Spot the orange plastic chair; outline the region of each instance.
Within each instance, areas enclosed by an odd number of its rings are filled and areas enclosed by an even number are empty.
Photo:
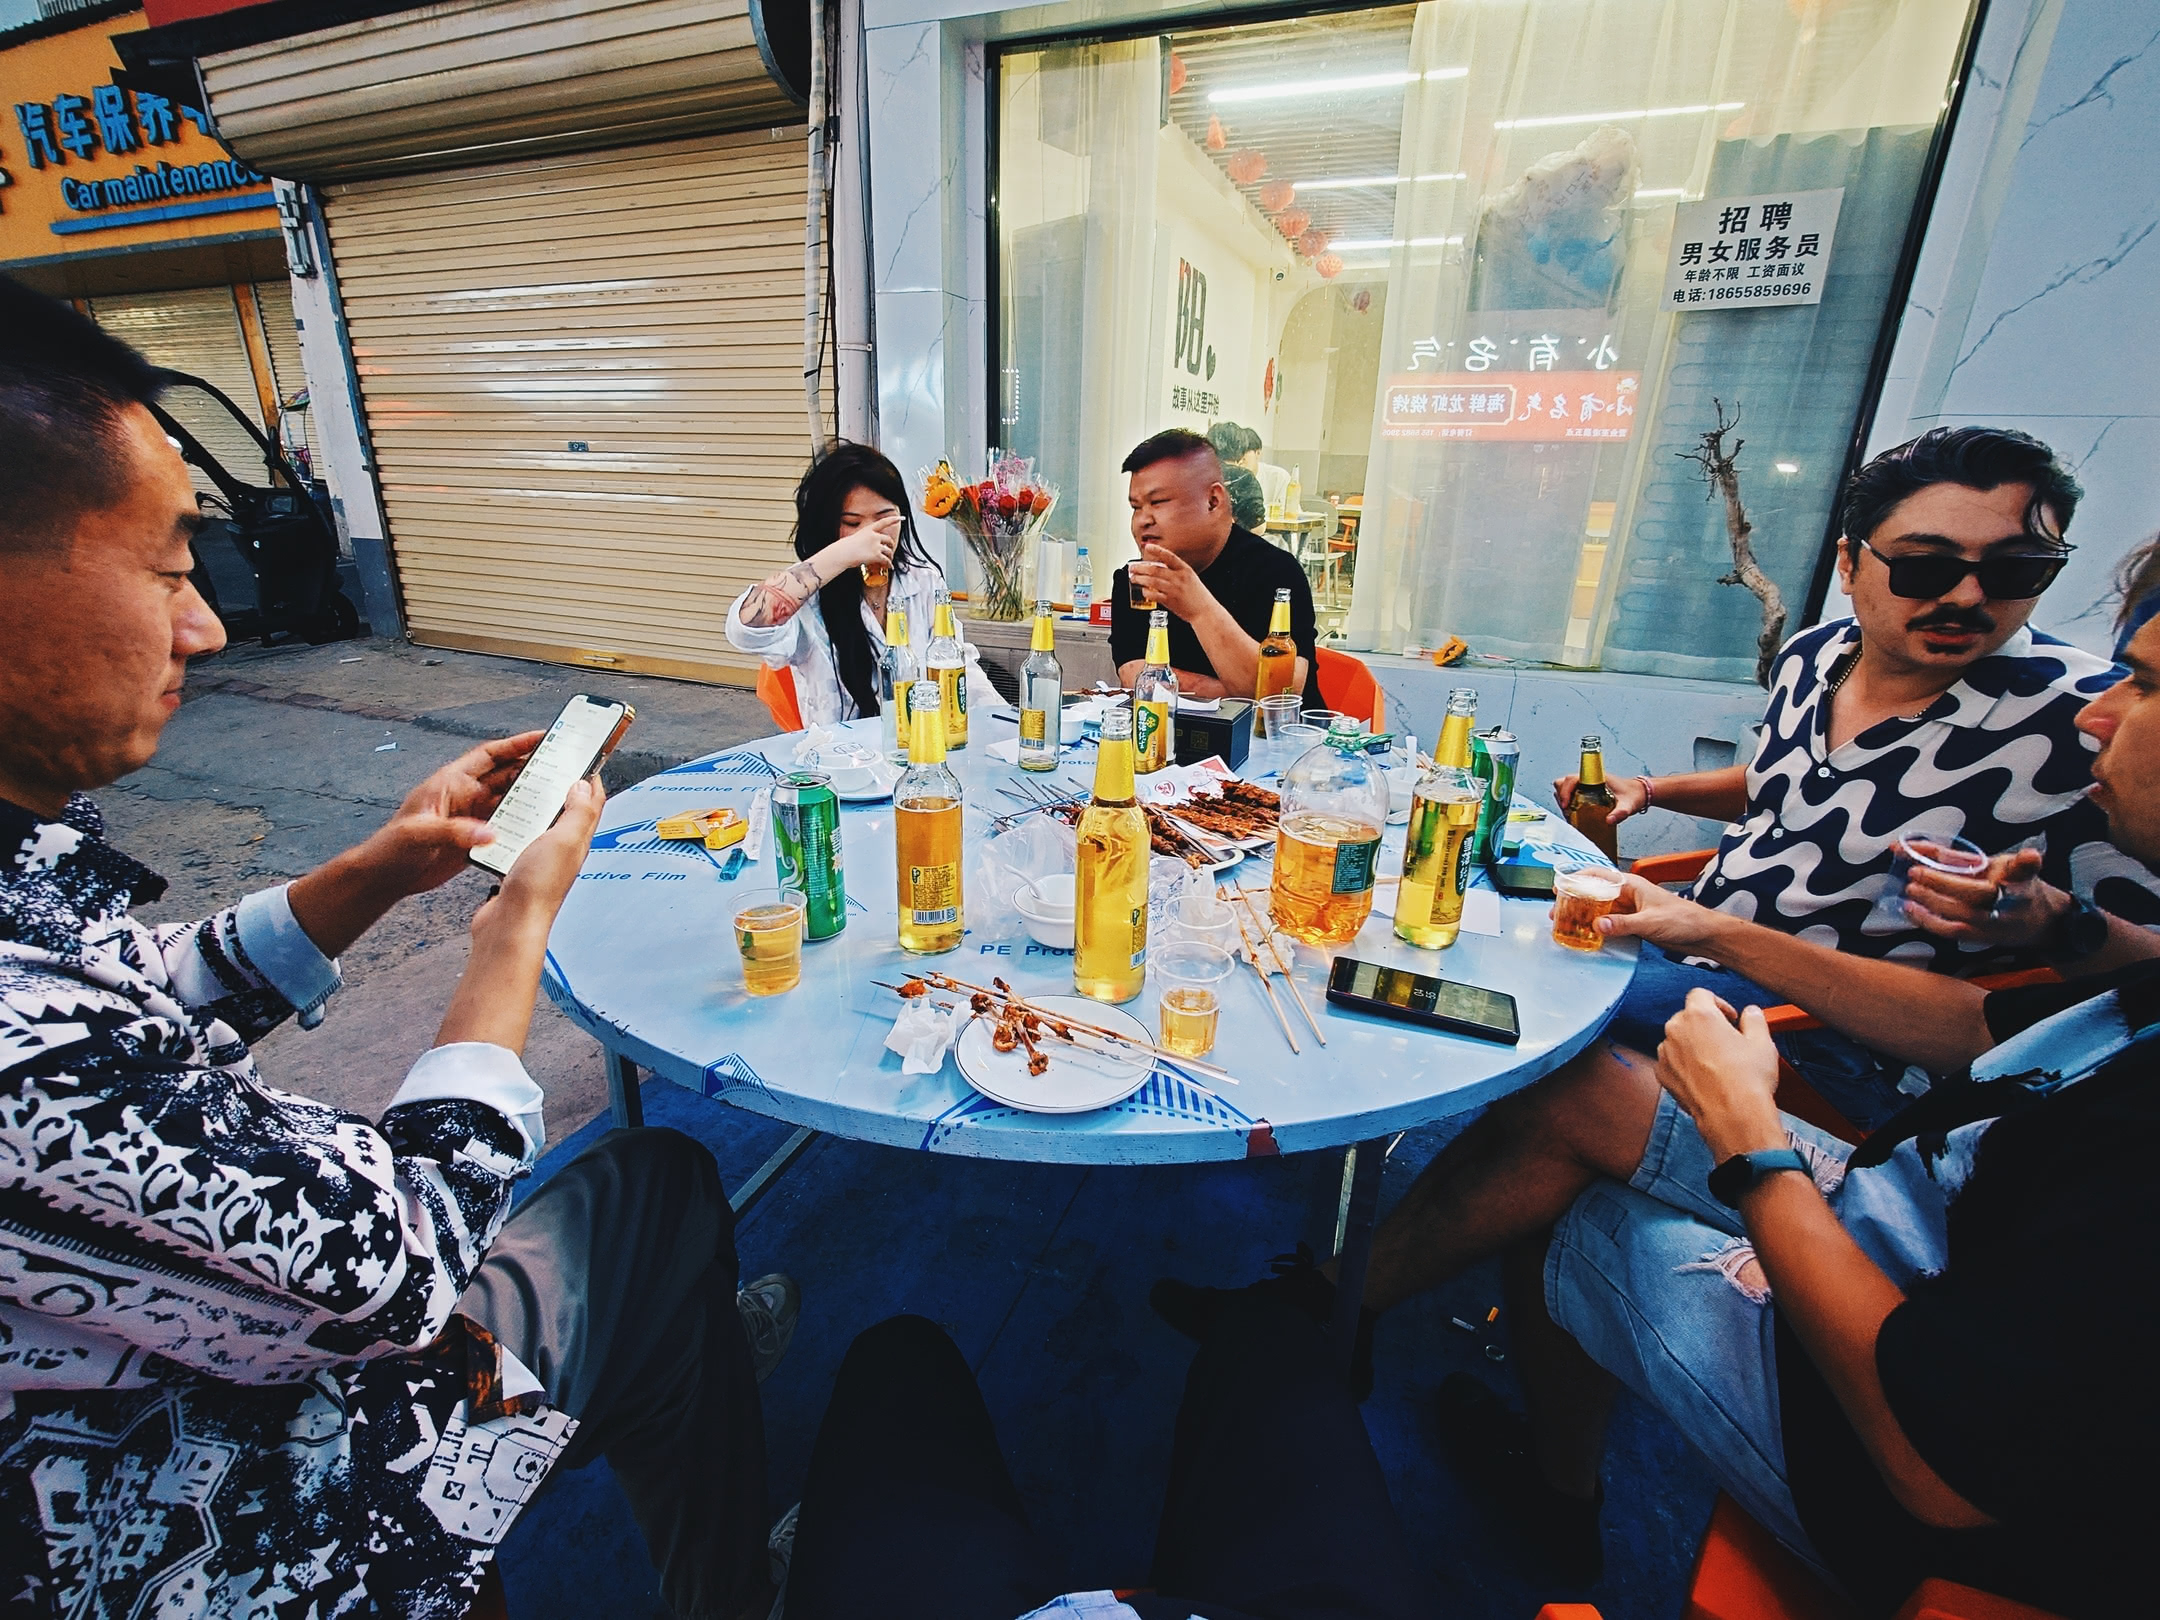
[[[1374,731],[1385,730],[1385,694],[1366,665],[1352,655],[1322,645],[1316,648],[1316,669],[1321,698],[1325,706],[1352,718],[1367,721]]]
[[[801,731],[805,728],[799,709],[792,670],[785,667],[775,669],[760,662],[756,680],[756,694],[765,705],[779,730],[784,732]]]

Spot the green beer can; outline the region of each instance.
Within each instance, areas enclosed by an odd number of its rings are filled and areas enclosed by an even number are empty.
[[[1505,727],[1495,726],[1473,734],[1471,770],[1485,785],[1485,795],[1471,847],[1471,858],[1474,864],[1484,864],[1498,857],[1511,804],[1520,752],[1519,742]]]
[[[834,937],[844,929],[846,918],[838,801],[827,774],[799,770],[788,775],[771,790],[778,886],[783,893],[801,894],[805,902],[805,937],[811,941]]]

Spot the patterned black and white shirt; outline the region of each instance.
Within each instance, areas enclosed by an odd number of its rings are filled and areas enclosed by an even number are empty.
[[[2160,878],[2108,842],[2105,816],[2086,799],[2095,744],[2073,726],[2078,711],[2122,676],[2121,669],[2051,637],[2022,628],[1917,717],[1887,719],[1830,750],[1831,679],[1861,639],[1856,621],[1845,618],[1809,629],[1788,641],[1774,668],[1762,735],[1746,776],[1748,805],[1691,891],[1698,901],[1842,951],[1955,971],[1973,970],[1984,952],[1869,916],[1889,870],[1893,839],[1965,837],[1992,854],[2010,851],[2035,838],[2044,846],[2043,877],[2139,924],[2160,923]]]
[[[514,1055],[499,1046],[453,1045],[423,1056],[379,1124],[265,1086],[247,1046],[300,1007],[318,1012],[339,978],[295,922],[283,888],[255,895],[199,924],[147,927],[128,912],[163,893],[163,881],[104,842],[98,810],[79,795],[56,822],[0,802],[0,1601],[6,1614],[66,1616],[462,1616],[501,1537],[576,1427],[536,1399],[538,1381],[453,1309],[541,1145],[541,1095]]]

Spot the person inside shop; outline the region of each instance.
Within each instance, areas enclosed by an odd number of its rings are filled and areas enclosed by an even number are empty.
[[[878,670],[886,648],[885,630],[888,608],[905,610],[910,643],[920,664],[934,629],[934,598],[947,581],[917,534],[905,481],[890,459],[870,445],[838,440],[806,469],[795,490],[796,525],[792,543],[797,562],[744,591],[729,607],[725,634],[732,647],[792,674],[797,708],[806,728],[879,715]],[[986,712],[1000,703],[970,644],[968,707]]]
[[[1468,1373],[1440,1384],[1439,1431],[1453,1462],[1527,1546],[1545,1578],[1587,1585],[1599,1571],[1605,1418],[1622,1383],[1666,1415],[1705,1456],[1721,1487],[1756,1521],[1876,1617],[1893,1613],[1921,1579],[1935,1575],[2068,1617],[2115,1616],[2151,1606],[2148,1530],[2160,1511],[2160,1409],[2149,1364],[2160,1308],[2145,1278],[2160,1232],[2149,1159],[2160,1121],[2160,960],[2147,953],[2107,974],[1999,991],[1877,957],[1837,954],[1628,877],[1626,911],[1601,920],[1604,933],[1713,953],[1867,1047],[1950,1076],[1856,1147],[1777,1110],[1779,1055],[1761,1012],[1693,987],[1653,1055],[1612,1040],[1489,1110],[1441,1151],[1378,1228],[1365,1287],[1366,1321],[1490,1256],[1501,1256],[1510,1358],[1529,1400],[1525,1417]],[[2160,858],[2160,622],[2128,648],[2130,675],[2083,706],[2077,724],[2100,745],[2090,773],[2116,848],[2146,863]],[[1282,1275],[1237,1291],[1157,1284],[1158,1308],[1204,1340],[1259,1298],[1301,1308],[1316,1325],[1333,1314],[1332,1269],[1291,1262]]]
[[[1362,1421],[1324,1334],[1302,1311],[1275,1300],[1246,1299],[1231,1308],[1192,1361],[1170,1444],[1163,1503],[1146,1593],[1067,1592],[1069,1559],[1031,1524],[1003,1457],[991,1415],[967,1361],[945,1330],[919,1316],[894,1317],[860,1334],[844,1358],[812,1451],[784,1585],[787,1620],[1054,1620],[1057,1616],[1112,1620],[1421,1620],[1437,1611]],[[1077,1568],[1105,1584],[1138,1578],[1080,1558]]]
[[[1691,888],[1694,899],[1853,955],[1891,958],[1958,974],[1997,970],[2031,918],[1977,915],[1953,885],[1924,872],[1897,921],[1878,906],[1899,838],[1964,838],[1997,859],[1978,892],[2004,884],[2043,903],[2052,960],[2106,962],[2105,950],[2160,918],[2160,881],[2141,861],[2108,845],[2100,812],[2089,801],[2091,748],[2074,723],[2081,707],[2121,675],[2111,664],[2026,625],[2071,550],[2063,538],[2081,491],[2048,447],[2021,432],[1984,427],[1937,428],[1872,459],[1845,490],[1836,563],[1853,612],[1791,638],[1774,664],[1763,731],[1751,763],[1710,771],[1612,779],[1615,823],[1653,809],[1729,821],[1716,854]],[[1843,1115],[1864,1128],[1876,1125],[1927,1079],[1840,1034],[1816,1031],[1781,1036],[1785,1056]],[[1645,948],[1611,1033],[1645,1048],[1698,985],[1737,1005],[1775,1005],[1783,999],[1714,960]],[[1562,804],[1576,785],[1571,775],[1553,785]]]
[[[1265,539],[1267,533],[1267,508],[1264,494],[1256,476],[1243,466],[1225,465],[1223,474],[1225,486],[1231,497],[1233,524]]]
[[[190,582],[199,507],[180,453],[147,408],[161,381],[141,357],[73,310],[0,277],[0,563],[9,611],[0,618],[0,1160],[0,1562],[25,1613],[226,1612],[464,1614],[508,1525],[550,1473],[606,1455],[624,1486],[675,1615],[731,1618],[769,1598],[759,1380],[788,1345],[800,1302],[777,1273],[738,1293],[732,1214],[710,1151],[666,1129],[610,1132],[510,1210],[544,1143],[542,1092],[521,1063],[552,922],[579,871],[603,804],[598,782],[577,783],[558,822],[522,853],[471,921],[471,953],[433,1041],[376,1122],[270,1086],[249,1047],[289,1019],[312,1028],[340,983],[337,957],[398,902],[458,877],[540,732],[484,743],[422,781],[377,832],[316,870],[188,925],[132,917],[166,883],[109,842],[91,793],[147,765],[180,702],[188,662],[223,646],[223,627]]]
[[[1253,475],[1261,491],[1263,517],[1270,507],[1279,507],[1285,499],[1290,475],[1287,469],[1262,461],[1263,439],[1256,430],[1228,421],[1212,425],[1207,436],[1218,453],[1227,474],[1231,469],[1240,468]],[[1257,533],[1259,525],[1246,525]]]
[[[1129,689],[1143,666],[1150,611],[1134,605],[1134,588],[1169,613],[1169,648],[1181,696],[1188,698],[1251,697],[1257,684],[1259,643],[1266,635],[1277,588],[1290,588],[1292,635],[1300,657],[1293,685],[1313,707],[1319,704],[1315,671],[1316,624],[1309,583],[1295,559],[1237,524],[1219,455],[1205,436],[1173,427],[1147,438],[1125,458],[1132,532],[1141,556],[1116,572],[1113,589],[1111,648],[1123,684]]]

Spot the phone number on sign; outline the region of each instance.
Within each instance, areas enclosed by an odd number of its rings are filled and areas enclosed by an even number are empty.
[[[1786,301],[1808,298],[1812,291],[1812,283],[1807,281],[1784,281],[1776,282],[1748,283],[1704,289],[1688,289],[1685,294],[1685,302],[1721,303],[1756,299],[1774,299]],[[1680,301],[1683,295],[1676,291],[1674,301]]]

